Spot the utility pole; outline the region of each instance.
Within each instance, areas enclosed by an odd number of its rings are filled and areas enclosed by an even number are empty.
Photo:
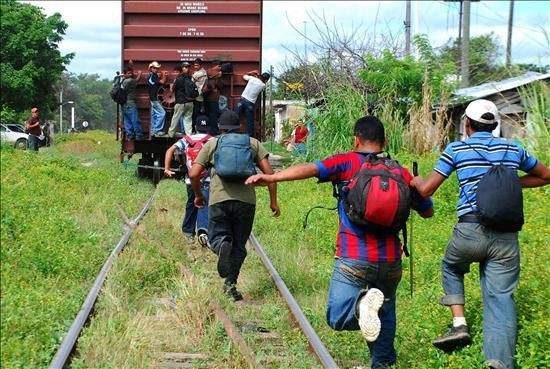
[[[75,109],[74,104],[72,104],[71,109],[71,126],[72,132],[74,132],[75,126]]]
[[[406,17],[404,25],[405,27],[405,55],[408,56],[410,55],[411,47],[411,0],[407,0],[406,3]]]
[[[512,36],[513,22],[514,4],[514,0],[510,0],[509,14],[508,23],[507,46],[506,49],[506,67],[510,66],[511,62],[511,56]]]
[[[272,114],[273,110],[273,83],[274,75],[273,77],[274,71],[273,65],[271,65],[270,68],[270,74],[271,76],[269,80],[269,104],[270,114]]]
[[[459,24],[458,43],[457,47],[458,53],[458,58],[460,61],[461,57],[462,37],[462,28],[463,8],[463,0],[459,0]]]
[[[63,115],[63,87],[61,87],[60,94],[59,113],[59,120],[60,124],[59,133],[62,133],[63,131],[62,127],[63,127],[62,121]]]
[[[461,50],[461,87],[469,87],[469,48],[470,14],[470,0],[464,0],[463,19],[462,23],[462,27]]]
[[[307,23],[308,22],[304,21],[304,46],[305,66],[304,64],[305,72],[305,77],[303,85],[304,87],[304,97],[306,105],[306,107],[308,103],[307,82],[309,78],[308,67],[307,42]]]

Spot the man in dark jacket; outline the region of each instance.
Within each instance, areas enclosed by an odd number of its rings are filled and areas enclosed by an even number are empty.
[[[180,72],[178,77],[172,86],[172,91],[174,91],[176,104],[175,105],[170,127],[168,133],[169,137],[174,137],[181,118],[183,115],[185,135],[192,135],[192,125],[193,103],[196,96],[193,96],[196,90],[194,84],[189,76],[189,70],[190,64],[187,62],[183,62],[181,67],[175,68]]]
[[[151,132],[153,136],[163,135],[164,121],[166,113],[160,102],[158,100],[158,92],[160,87],[166,82],[167,72],[158,73],[161,66],[158,62],[154,61],[148,65],[150,73],[147,81],[148,85],[148,89],[151,106]]]

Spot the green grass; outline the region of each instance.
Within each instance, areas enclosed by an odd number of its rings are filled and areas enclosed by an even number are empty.
[[[118,144],[110,134],[98,132],[60,137],[56,146],[41,150],[38,154],[2,146],[1,151],[1,271],[1,322],[2,368],[39,368],[47,366],[63,336],[72,322],[105,259],[122,234],[122,219],[114,204],[119,204],[128,216],[134,217],[153,188],[150,184],[136,179],[132,170],[125,170],[118,162]]]
[[[258,210],[254,231],[265,246],[274,264],[336,360],[344,368],[369,362],[368,349],[359,332],[333,332],[325,322],[325,306],[329,281],[332,270],[337,224],[337,212],[318,211],[311,214],[308,229],[302,230],[302,221],[308,209],[315,205],[334,205],[330,185],[317,185],[315,180],[279,184],[278,189],[282,214],[278,220],[269,216],[267,192],[260,191]],[[398,290],[397,304],[398,324],[396,343],[399,358],[397,368],[451,368],[456,369],[481,367],[483,362],[481,325],[482,306],[477,265],[466,278],[467,318],[472,329],[473,345],[448,356],[434,349],[430,341],[445,330],[450,321],[450,312],[437,303],[442,291],[440,280],[440,262],[456,218],[454,209],[457,196],[456,180],[454,176],[441,187],[434,199],[436,214],[434,218],[424,220],[417,216],[414,220],[415,288],[413,300],[409,296],[409,260],[404,258],[404,274]],[[520,235],[522,258],[520,283],[516,294],[519,322],[517,353],[517,368],[541,368],[550,366],[550,357],[547,336],[550,326],[547,316],[550,309],[549,279],[546,266],[550,253],[547,239],[550,229],[548,222],[550,203],[550,187],[525,190],[526,225]],[[432,156],[420,159],[420,171],[425,174],[430,171],[436,157]],[[412,157],[402,155],[397,157],[403,164],[411,166]]]

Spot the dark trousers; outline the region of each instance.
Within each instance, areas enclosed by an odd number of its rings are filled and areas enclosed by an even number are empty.
[[[219,105],[218,101],[205,101],[206,112],[208,116],[209,119],[209,123],[210,127],[209,132],[211,135],[215,136],[219,135],[218,122],[220,114],[219,109]]]
[[[231,265],[230,272],[225,281],[226,284],[236,284],[241,268],[247,254],[246,243],[251,233],[255,214],[255,205],[235,200],[229,200],[222,202],[213,204],[209,206],[209,214],[208,231],[210,246],[215,253],[218,254],[221,243],[225,241],[232,243],[231,260]]]
[[[197,117],[205,114],[205,106],[204,101],[193,101],[193,107],[192,122],[193,132],[196,132],[195,126]]]
[[[202,230],[206,232],[208,225],[208,210],[209,188],[209,182],[203,182],[201,186],[201,191],[205,201],[205,206],[202,208],[196,208],[194,204],[195,196],[194,192],[191,186],[186,184],[187,194],[187,200],[184,217],[182,223],[182,233],[194,236],[198,232]]]
[[[401,261],[372,263],[366,261],[350,259],[338,259],[335,263],[329,290],[327,309],[327,322],[331,328],[338,331],[343,330],[358,330],[359,326],[356,311],[357,302],[364,294],[364,288],[378,288],[384,295],[384,302],[378,314],[381,322],[381,332],[375,341],[368,344],[372,359],[372,368],[381,367],[395,363],[397,357],[394,345],[396,330],[396,290],[402,275]]]
[[[254,132],[254,116],[255,104],[249,101],[242,97],[236,106],[235,111],[239,116],[244,113],[246,118],[247,126],[247,132],[249,136],[253,136]]]

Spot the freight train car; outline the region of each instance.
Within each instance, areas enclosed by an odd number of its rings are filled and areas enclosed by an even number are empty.
[[[175,142],[176,138],[152,137],[150,127],[150,102],[147,88],[148,64],[154,60],[161,64],[161,71],[167,71],[168,75],[165,86],[159,90],[159,100],[167,112],[165,120],[164,133],[169,129],[175,99],[168,86],[175,81],[176,73],[173,69],[184,61],[191,62],[198,57],[204,61],[207,71],[215,62],[224,66],[223,73],[219,76],[222,87],[220,101],[230,109],[235,107],[246,84],[242,77],[248,71],[261,69],[262,2],[257,0],[225,1],[166,1],[122,0],[122,22],[121,69],[131,65],[135,73],[139,71],[144,72],[137,86],[137,103],[141,125],[145,136],[144,140],[128,140],[124,131],[121,117],[118,122],[117,136],[121,141],[121,159],[140,153],[141,157],[138,163],[138,175],[161,179],[165,151]],[[256,103],[255,136],[261,138],[265,95]],[[181,174],[184,166],[174,162],[175,169]]]

